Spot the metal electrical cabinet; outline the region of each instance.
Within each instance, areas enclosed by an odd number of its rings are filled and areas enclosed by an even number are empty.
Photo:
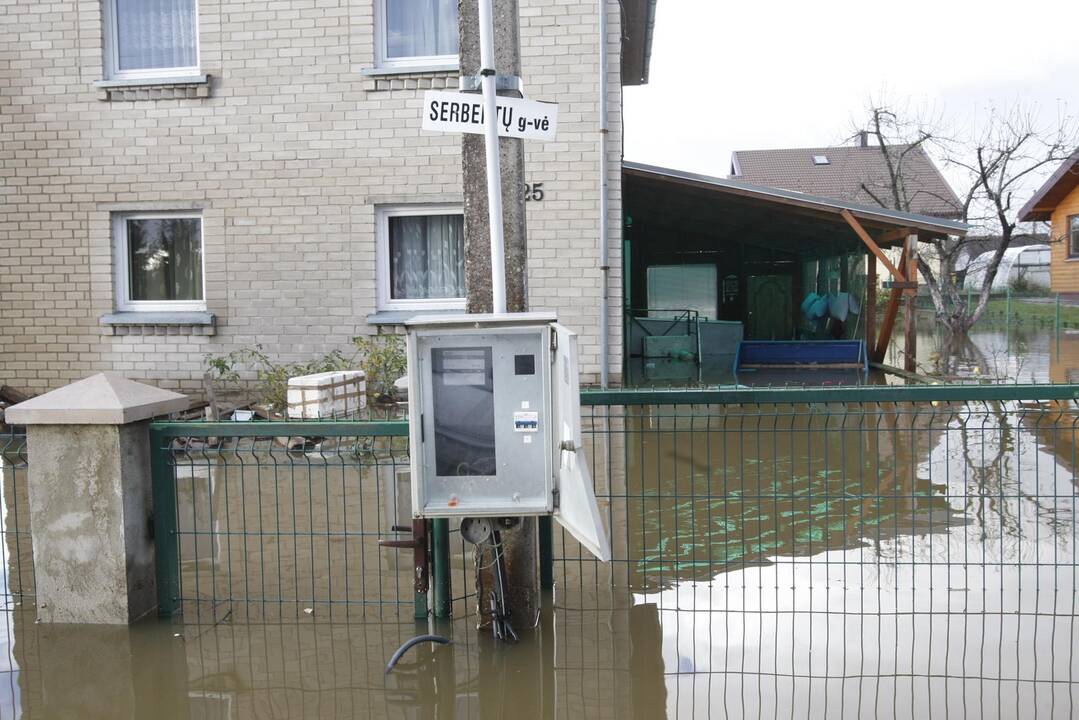
[[[600,559],[610,559],[609,544],[600,517],[581,444],[576,334],[557,323],[552,313],[522,313],[499,315],[432,315],[406,321],[409,370],[409,398],[413,516],[418,517],[495,517],[551,514]]]

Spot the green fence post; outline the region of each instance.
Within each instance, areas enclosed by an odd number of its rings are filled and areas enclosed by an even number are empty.
[[[158,614],[162,616],[171,616],[178,610],[179,590],[179,560],[176,539],[177,524],[174,485],[170,459],[170,443],[161,429],[151,424],[149,430],[151,475],[153,506],[153,518]]]
[[[1055,332],[1059,334],[1061,325],[1061,300],[1060,295],[1061,294],[1057,293],[1055,299],[1055,321],[1054,325],[1055,329]]]
[[[1010,327],[1010,316],[1011,296],[1010,285],[1006,289],[1006,327]]]
[[[432,521],[433,548],[433,573],[434,613],[436,618],[450,618],[452,608],[449,539],[449,529],[448,518],[439,518]]]
[[[554,585],[553,568],[553,541],[552,518],[548,516],[541,516],[538,521],[539,537],[540,576],[541,590],[552,590]]]

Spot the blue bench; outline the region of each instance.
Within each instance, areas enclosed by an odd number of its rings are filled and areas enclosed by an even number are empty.
[[[739,343],[734,363],[734,373],[746,370],[792,368],[817,369],[857,369],[868,372],[868,356],[864,340],[775,341],[757,341],[750,340]]]

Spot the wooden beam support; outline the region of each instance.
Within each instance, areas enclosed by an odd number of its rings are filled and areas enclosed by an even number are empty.
[[[913,288],[907,290],[907,300],[905,316],[904,341],[904,369],[908,372],[916,372],[916,350],[917,346],[916,323],[917,279],[917,236],[911,235],[907,239],[904,249],[906,264]]]
[[[876,346],[872,354],[872,361],[878,363],[883,362],[887,347],[890,341],[899,309],[901,299],[904,291],[899,288],[892,288],[888,305],[885,312]],[[907,257],[905,252],[901,261],[900,268],[905,270]]]
[[[840,214],[868,248],[880,261],[895,279],[905,282],[907,279],[902,270],[896,268],[892,262],[858,221],[848,210],[844,209],[839,212]]]
[[[905,241],[910,235],[918,234],[917,230],[909,228],[900,228],[895,230],[884,233],[876,238],[876,243],[879,246],[885,243],[889,243],[901,240]]]

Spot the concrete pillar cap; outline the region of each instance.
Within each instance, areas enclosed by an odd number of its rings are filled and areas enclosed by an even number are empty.
[[[189,401],[186,396],[127,379],[116,373],[103,372],[7,408],[4,413],[5,421],[13,425],[55,425],[68,424],[91,425],[122,425],[187,409]]]

